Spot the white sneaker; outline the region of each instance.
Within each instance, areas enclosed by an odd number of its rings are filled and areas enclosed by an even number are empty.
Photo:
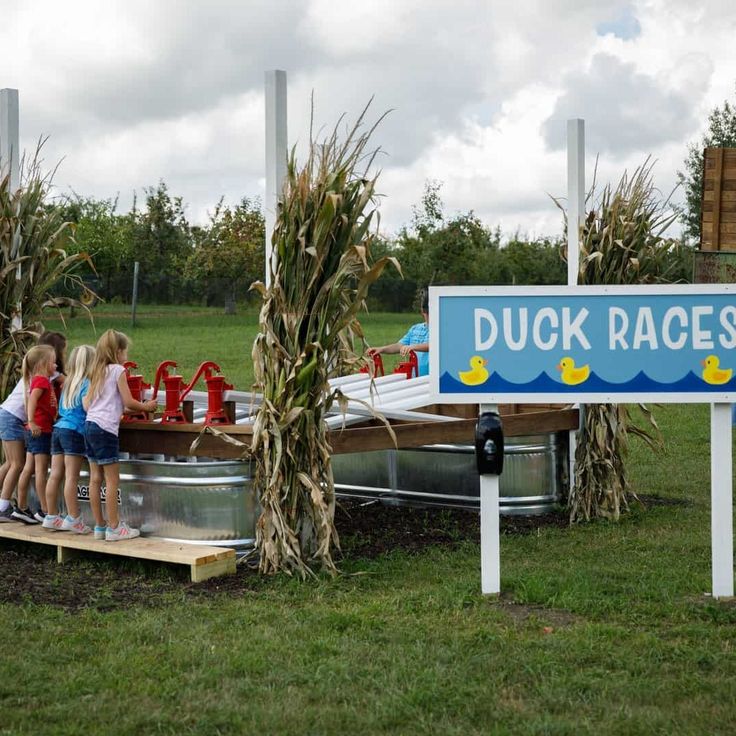
[[[118,528],[112,528],[108,526],[106,531],[105,538],[106,541],[117,541],[128,540],[140,536],[140,530],[129,527],[126,522],[120,522]]]
[[[43,518],[42,527],[44,529],[55,531],[63,531],[63,523],[64,521],[61,516],[48,514]]]
[[[62,522],[62,531],[70,531],[74,533],[84,535],[88,534],[92,531],[90,527],[85,524],[81,516],[76,518],[67,515]]]
[[[106,526],[97,526],[97,524],[94,528],[94,540],[104,540],[106,536],[106,532],[107,528]]]

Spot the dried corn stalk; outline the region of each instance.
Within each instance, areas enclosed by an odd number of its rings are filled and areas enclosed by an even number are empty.
[[[82,306],[77,300],[54,296],[53,290],[58,283],[68,283],[82,291],[84,285],[76,272],[83,262],[92,263],[86,254],[67,254],[65,249],[73,237],[71,225],[65,222],[49,201],[51,175],[41,173],[39,159],[40,145],[35,156],[28,164],[21,165],[21,186],[11,190],[9,174],[0,178],[0,309],[0,399],[4,398],[18,379],[22,357],[43,329],[40,319],[44,310],[65,305]],[[23,328],[18,330],[12,330],[12,319],[19,303],[22,308]],[[20,279],[15,277],[20,266]]]
[[[586,285],[599,284],[635,284],[670,283],[679,264],[677,250],[682,246],[676,241],[663,235],[677,217],[667,198],[663,202],[652,181],[652,163],[648,160],[630,176],[625,173],[615,189],[606,185],[593,209],[589,211],[582,227],[579,282]],[[644,405],[638,405],[654,433],[634,424],[628,405],[586,405],[582,430],[579,435],[575,459],[575,474],[567,501],[571,522],[600,517],[616,520],[628,507],[628,496],[632,494],[626,472],[627,434],[637,434],[653,448],[658,444],[658,427],[650,410]],[[595,183],[588,196],[588,201],[595,197]]]
[[[363,336],[356,316],[364,305],[368,289],[391,259],[371,260],[370,249],[375,236],[375,179],[357,173],[358,166],[369,168],[374,156],[365,156],[371,131],[361,132],[365,110],[342,143],[336,131],[322,144],[316,144],[311,136],[307,161],[301,170],[292,151],[272,239],[271,287],[258,282],[252,286],[261,293],[260,329],[252,350],[257,390],[262,391],[263,401],[254,420],[251,454],[256,464],[254,481],[260,496],[261,513],[256,531],[261,573],[294,572],[303,577],[317,571],[337,572],[331,552],[340,545],[334,523],[335,498],[325,414],[342,396],[329,388],[328,377],[355,367],[363,360],[354,353],[353,341]]]

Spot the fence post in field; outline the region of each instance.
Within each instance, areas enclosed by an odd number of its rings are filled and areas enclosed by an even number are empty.
[[[266,169],[265,220],[265,285],[270,286],[270,264],[272,252],[271,240],[276,218],[277,204],[286,175],[287,155],[287,95],[286,72],[281,70],[265,71],[265,105]]]
[[[135,327],[136,325],[136,316],[138,293],[139,264],[137,260],[134,264],[133,278],[132,301],[132,326]]]
[[[10,192],[14,191],[20,184],[20,135],[18,99],[18,89],[0,89],[0,177],[10,173]],[[20,330],[23,326],[23,304],[19,301],[11,322],[11,331]],[[20,263],[15,272],[15,280],[20,282]]]

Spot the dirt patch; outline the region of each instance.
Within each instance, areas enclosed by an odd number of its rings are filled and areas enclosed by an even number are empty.
[[[162,605],[169,594],[177,592],[195,600],[219,594],[235,597],[254,594],[263,584],[258,575],[247,564],[239,563],[237,574],[213,579],[197,584],[189,582],[187,568],[90,554],[71,564],[57,565],[54,548],[42,547],[2,539],[0,543],[0,603],[29,604],[57,606],[70,611],[86,608],[108,611],[138,605],[153,606]],[[415,554],[431,546],[451,547],[467,542],[479,542],[479,514],[473,511],[401,507],[347,500],[338,503],[336,522],[342,545],[342,559],[375,558],[398,550]],[[501,534],[529,534],[545,527],[567,527],[567,516],[561,512],[532,517],[502,517]]]
[[[568,611],[561,609],[548,608],[538,605],[526,605],[516,603],[510,600],[506,600],[502,597],[497,604],[500,610],[507,614],[515,624],[524,624],[532,620],[538,620],[542,632],[546,634],[552,633],[556,629],[568,627],[582,620],[581,618]]]

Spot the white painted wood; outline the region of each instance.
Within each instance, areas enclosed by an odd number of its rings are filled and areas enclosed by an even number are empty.
[[[569,119],[567,123],[567,159],[568,219],[568,285],[575,288],[578,284],[580,249],[580,224],[585,212],[585,140],[584,119]],[[570,487],[574,485],[575,473],[575,456],[577,445],[577,430],[570,430],[569,435],[569,456],[568,454]],[[584,408],[576,404],[581,410],[581,419]]]
[[[579,239],[581,222],[584,215],[585,185],[585,148],[584,119],[569,119],[567,123],[567,182],[568,204],[567,214],[568,230],[567,236],[568,252],[568,286],[578,286],[580,244]]]
[[[481,545],[481,589],[483,595],[498,595],[500,591],[500,520],[499,475],[480,475],[480,523]],[[479,408],[479,414],[485,412],[498,412],[498,406],[494,404],[482,404]]]
[[[266,257],[265,268],[265,285],[270,286],[270,264],[272,253],[271,239],[275,223],[278,199],[286,176],[287,158],[287,87],[286,72],[281,70],[265,71],[266,169],[266,190],[264,206],[265,214],[265,234],[266,239],[265,250]]]
[[[20,153],[19,130],[19,98],[17,89],[5,88],[0,91],[0,176],[10,175],[10,191],[14,190],[20,186]],[[22,304],[19,300],[11,319],[11,331],[16,331],[22,329]],[[21,268],[20,263],[16,270],[16,281],[21,281]]]
[[[19,98],[17,89],[6,88],[0,90],[0,170],[3,176],[10,170],[10,186],[11,190],[16,188],[20,185],[19,176],[20,148],[19,141]]]
[[[715,598],[730,598],[734,596],[733,529],[733,472],[731,406],[725,403],[713,403],[711,407],[711,530],[712,564],[712,593]]]

